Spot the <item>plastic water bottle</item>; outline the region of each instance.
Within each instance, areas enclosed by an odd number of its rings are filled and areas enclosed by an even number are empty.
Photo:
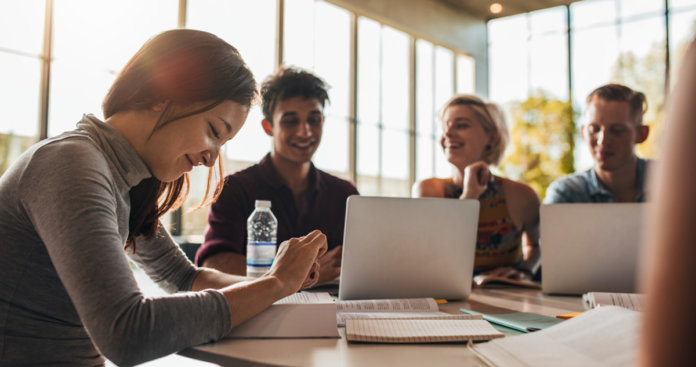
[[[252,277],[258,277],[270,270],[272,264],[276,253],[277,229],[277,220],[271,210],[271,202],[264,200],[255,200],[255,209],[247,220],[247,232],[248,236],[247,249],[247,276]]]

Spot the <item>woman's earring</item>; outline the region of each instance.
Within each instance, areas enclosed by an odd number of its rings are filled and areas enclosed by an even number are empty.
[[[492,148],[490,144],[486,144],[485,148],[487,151],[492,149],[490,148]]]

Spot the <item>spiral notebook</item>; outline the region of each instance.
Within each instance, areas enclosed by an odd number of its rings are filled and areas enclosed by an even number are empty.
[[[481,341],[504,337],[504,335],[497,330],[488,322],[482,319],[481,315],[451,315],[447,316],[416,317],[407,319],[401,318],[367,319],[346,319],[346,336],[348,341],[371,343],[435,343]]]

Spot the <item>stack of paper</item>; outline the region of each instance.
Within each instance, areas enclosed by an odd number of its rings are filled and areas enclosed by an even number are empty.
[[[235,338],[291,338],[314,337],[339,337],[338,330],[336,326],[336,304],[332,297],[327,293],[300,292],[278,301],[262,312],[233,329],[228,337]]]
[[[638,341],[640,333],[640,313],[623,308],[612,306],[607,306],[588,311],[574,318],[543,330],[523,335],[509,337],[473,346],[472,350],[491,366],[506,367],[576,367],[594,366],[619,367],[635,365]]]
[[[347,319],[391,318],[408,318],[426,316],[446,316],[450,314],[438,311],[440,310],[434,298],[410,298],[408,299],[386,299],[364,300],[353,300],[337,301],[337,311],[336,318],[338,326],[345,326]]]
[[[639,311],[643,311],[643,300],[644,296],[642,294],[630,293],[617,293],[595,292],[584,293],[582,298],[586,309],[592,309],[598,307],[606,306],[610,305],[623,307],[632,310]]]

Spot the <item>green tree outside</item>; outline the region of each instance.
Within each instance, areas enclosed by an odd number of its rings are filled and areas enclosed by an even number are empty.
[[[650,127],[650,133],[646,141],[636,146],[636,152],[640,157],[655,159],[659,153],[659,143],[663,128],[661,122],[663,120],[665,95],[664,94],[665,83],[664,79],[665,71],[665,42],[656,42],[651,45],[649,53],[644,57],[638,58],[631,52],[625,52],[620,55],[613,68],[612,80],[645,94],[648,102],[648,109],[644,117],[643,123]]]
[[[548,97],[543,91],[539,91],[523,102],[513,104],[510,110],[512,126],[510,140],[511,151],[505,158],[499,168],[506,176],[528,183],[543,200],[547,186],[556,179],[570,173],[574,172],[574,158],[573,153],[576,128],[573,118],[573,111],[569,102]]]
[[[18,156],[36,142],[36,139],[33,137],[19,136],[12,133],[0,133],[0,177],[18,157]]]

